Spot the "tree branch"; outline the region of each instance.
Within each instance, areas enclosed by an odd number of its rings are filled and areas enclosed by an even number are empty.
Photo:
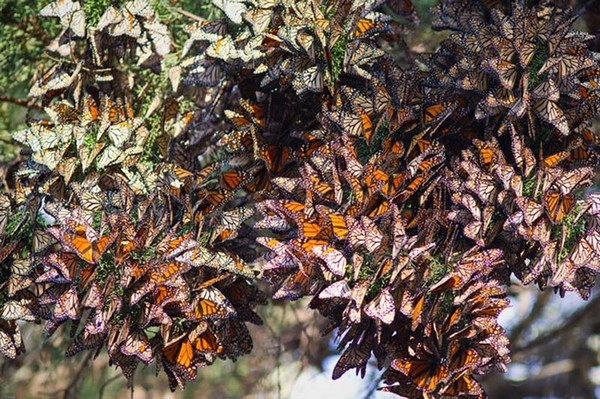
[[[513,355],[530,351],[551,341],[561,335],[577,327],[582,320],[591,313],[598,310],[600,306],[600,295],[596,295],[585,307],[577,311],[560,326],[543,334],[532,340],[520,346],[517,346],[511,349],[511,354]]]
[[[206,22],[206,19],[203,18],[187,11],[177,7],[167,7],[170,9],[175,12],[180,14],[197,21],[200,22]]]
[[[28,108],[32,108],[34,109],[41,110],[42,108],[29,100],[29,101],[23,99],[0,95],[0,102],[6,102],[21,106]]]
[[[542,312],[552,295],[551,291],[547,290],[539,294],[529,313],[524,317],[521,320],[511,331],[510,342],[517,343],[525,329],[529,327],[534,321],[538,319]]]

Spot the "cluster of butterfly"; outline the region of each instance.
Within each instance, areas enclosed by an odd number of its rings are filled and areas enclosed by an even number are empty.
[[[265,93],[268,87],[253,79],[241,111],[227,113],[235,127],[221,142],[235,149],[232,154],[264,162],[271,173],[269,198],[256,205],[263,217],[253,227],[270,231],[256,240],[269,249],[262,275],[276,287],[274,298],[314,297],[310,304],[331,320],[328,332],[338,328],[341,349],[345,349],[335,369],[334,379],[353,368],[363,371],[373,353],[382,367],[394,356],[386,375],[387,390],[409,397],[449,396],[478,397],[485,395],[473,376],[504,367],[508,360],[507,338],[495,318],[509,304],[503,288],[513,273],[524,282],[574,291],[587,298],[598,268],[591,259],[597,256],[596,227],[590,204],[580,201],[582,189],[590,185],[597,159],[597,139],[585,123],[595,115],[596,99],[593,93],[597,63],[584,45],[588,37],[573,30],[569,12],[545,4],[528,9],[511,2],[447,1],[437,6],[435,27],[457,30],[430,59],[431,74],[402,73],[384,53],[366,59],[360,70],[345,64],[335,86],[328,87],[316,128],[306,132],[289,123],[286,131],[277,126],[306,102],[289,95],[293,110],[278,111],[288,81],[286,71],[277,71],[280,80],[277,93]],[[358,40],[355,48],[361,48],[378,34]],[[236,172],[234,182],[246,181]],[[379,34],[391,28],[381,24]],[[563,64],[579,56],[569,67]],[[417,76],[415,85],[407,76]]]
[[[160,98],[133,103],[137,87],[132,75],[122,68],[132,61],[155,71],[172,46],[167,30],[147,1],[125,2],[120,9],[109,7],[94,27],[86,27],[86,18],[78,2],[58,0],[43,8],[41,15],[58,17],[65,28],[56,42],[68,47],[48,49],[66,58],[52,67],[33,86],[30,95],[41,98],[46,115],[36,116],[26,129],[15,132],[13,138],[28,148],[28,156],[10,177],[14,190],[0,198],[0,282],[0,353],[12,359],[25,350],[17,320],[46,322],[44,332],[50,336],[69,321],[71,341],[65,353],[70,357],[88,349],[98,353],[105,347],[111,363],[119,367],[131,383],[136,367],[154,362],[168,374],[171,390],[196,377],[198,368],[212,363],[217,357],[234,359],[251,351],[253,345],[245,322],[263,323],[252,309],[265,299],[263,294],[247,280],[255,275],[246,262],[228,248],[228,242],[235,238],[243,222],[252,216],[252,210],[242,207],[224,208],[233,195],[220,189],[227,179],[216,163],[195,173],[166,162],[152,163],[144,154],[158,136],[147,128],[149,118],[160,108]],[[162,127],[167,135],[177,136],[182,128],[180,112],[168,100],[163,110]]]
[[[254,227],[271,231],[268,236],[258,237],[257,241],[271,250],[263,267],[263,276],[276,287],[274,298],[295,298],[313,296],[310,306],[329,318],[330,325],[325,332],[336,330],[341,337],[339,347],[344,350],[333,372],[334,379],[353,368],[364,372],[373,353],[381,368],[393,358],[392,367],[386,373],[387,390],[414,398],[417,393],[453,395],[482,394],[482,389],[472,377],[472,373],[482,373],[507,362],[507,338],[495,318],[508,304],[504,290],[493,277],[497,265],[502,264],[502,251],[473,250],[469,253],[451,252],[447,259],[441,259],[442,242],[436,246],[439,233],[429,224],[437,218],[420,204],[430,197],[436,197],[440,178],[439,173],[446,160],[443,147],[439,143],[416,136],[394,135],[398,129],[435,129],[438,124],[432,109],[420,115],[407,110],[414,99],[399,92],[402,71],[391,71],[369,91],[342,85],[332,102],[341,104],[339,109],[323,113],[323,124],[328,127],[329,140],[315,141],[299,168],[299,176],[279,177],[272,180],[277,192],[256,206],[263,217]],[[372,153],[362,154],[362,146],[370,146]],[[454,316],[448,320],[449,307],[454,306]],[[451,305],[447,302],[455,295],[457,300]],[[399,110],[404,110],[404,116],[398,121]]]
[[[68,71],[69,64],[58,64],[46,74],[46,78],[36,83],[30,91],[31,95],[39,96],[49,91],[67,88],[80,79],[79,74],[88,74],[101,81],[110,81],[114,79],[109,61],[111,57],[122,63],[129,52],[136,64],[157,70],[161,69],[160,60],[171,51],[173,45],[167,26],[159,21],[155,11],[149,2],[144,0],[124,1],[120,8],[108,7],[94,26],[89,26],[85,13],[79,1],[65,0],[57,0],[44,7],[40,12],[41,17],[58,17],[63,30],[47,48],[63,57],[69,56],[82,61],[84,65],[79,65],[74,70]],[[83,48],[77,45],[82,42],[86,44]],[[84,55],[83,51],[89,53]]]
[[[17,227],[11,226],[16,210],[9,198],[3,197],[3,224],[2,273],[6,278],[3,286],[1,352],[12,359],[24,349],[16,321],[48,320],[43,331],[50,336],[67,321],[71,322],[70,335],[73,339],[66,351],[68,357],[85,350],[99,351],[106,346],[111,363],[121,368],[130,382],[138,365],[154,363],[164,368],[173,389],[196,377],[198,368],[212,363],[217,357],[234,359],[251,351],[252,341],[244,323],[263,323],[252,308],[264,301],[264,295],[246,279],[255,275],[244,261],[224,247],[250,213],[239,209],[225,211],[213,220],[202,221],[203,215],[194,213],[186,199],[193,190],[199,191],[192,173],[164,164],[153,195],[142,196],[134,192],[123,177],[105,175],[93,185],[86,180],[86,191],[72,184],[76,199],[67,205],[49,200],[34,207],[36,219],[44,218],[46,222],[31,242],[26,232],[32,222],[26,218]],[[43,245],[35,242],[40,233],[44,235]],[[23,231],[10,241],[10,234],[16,230]],[[20,249],[31,246],[29,253]]]
[[[137,85],[124,71],[129,61],[156,71],[173,44],[147,1],[127,1],[120,9],[109,7],[95,27],[88,27],[78,2],[59,0],[44,8],[41,14],[58,17],[65,30],[51,50],[76,60],[57,63],[34,86],[31,94],[40,97],[50,121],[36,120],[14,137],[32,151],[15,176],[14,194],[0,196],[0,352],[12,358],[24,350],[16,320],[45,320],[48,335],[70,320],[72,340],[67,355],[106,347],[110,358],[131,379],[138,365],[155,361],[168,374],[172,390],[197,376],[197,368],[212,363],[216,357],[235,359],[253,348],[245,322],[261,323],[254,309],[265,297],[248,279],[255,277],[249,262],[262,263],[262,277],[274,286],[273,298],[313,297],[309,305],[331,321],[325,332],[338,331],[342,355],[333,372],[336,379],[352,368],[363,373],[372,354],[384,372],[385,390],[407,397],[486,397],[475,377],[508,364],[508,340],[496,317],[509,304],[505,289],[512,274],[524,282],[589,296],[597,271],[600,202],[595,194],[583,199],[582,191],[592,184],[600,142],[587,125],[598,109],[596,57],[584,47],[588,36],[574,30],[570,12],[548,3],[530,4],[499,0],[447,0],[434,7],[434,28],[456,30],[425,62],[429,69],[403,71],[383,47],[397,42],[401,19],[416,20],[411,2],[403,0],[298,0],[212,1],[228,19],[198,22],[184,28],[191,37],[183,44],[182,61],[167,71],[174,92],[160,109],[161,97],[140,108],[134,101]],[[166,137],[157,163],[147,161],[146,150]],[[156,111],[162,112],[159,133],[146,128]],[[183,99],[192,99],[199,109],[183,112]],[[210,152],[213,141],[223,149]],[[228,131],[213,134],[227,123]]]
[[[507,15],[497,7],[485,14],[479,2],[455,1],[438,5],[435,14],[434,28],[447,28],[458,31],[442,44],[440,55],[434,58],[435,71],[428,80],[430,85],[472,93],[469,99],[475,108],[475,118],[479,120],[490,118],[509,120],[515,124],[527,125],[526,134],[534,140],[548,140],[549,131],[556,131],[566,136],[599,113],[594,105],[597,97],[598,71],[595,56],[585,45],[595,36],[574,30],[572,17],[566,17],[560,9],[548,6],[524,9],[522,5],[513,5],[511,14]]]
[[[258,88],[262,91],[269,91],[276,87],[282,90],[291,89],[299,96],[321,93],[334,86],[341,70],[367,74],[362,68],[385,54],[371,39],[392,27],[399,29],[398,24],[390,17],[374,10],[386,1],[372,0],[360,2],[346,1],[325,2],[315,1],[261,0],[250,2],[236,1],[213,1],[238,28],[233,34],[227,32],[227,24],[223,21],[212,21],[194,24],[188,27],[190,37],[184,46],[184,55],[196,44],[201,49],[200,53],[184,60],[181,65],[186,73],[185,82],[196,85],[212,86],[217,84],[234,70],[244,70],[259,81]],[[411,2],[399,1],[394,7],[404,15],[414,15]]]
[[[492,246],[505,249],[508,268],[525,283],[535,282],[542,287],[550,286],[562,290],[575,290],[587,298],[597,268],[588,261],[598,253],[588,207],[579,200],[582,190],[590,186],[598,160],[599,140],[587,125],[598,113],[597,83],[599,70],[595,55],[585,47],[591,36],[573,29],[574,17],[563,9],[545,3],[525,8],[521,3],[453,1],[436,5],[434,27],[456,30],[431,58],[435,73],[425,82],[432,92],[463,98],[463,125],[449,133],[444,128],[437,131],[465,144],[448,146],[453,154],[450,158],[451,167],[444,171],[444,183],[453,204],[448,218],[462,225],[463,234],[480,247]],[[485,132],[476,139],[472,139],[476,131]]]
[[[535,282],[542,288],[549,286],[565,291],[576,291],[585,298],[589,297],[598,268],[592,260],[600,253],[596,238],[597,234],[588,203],[577,200],[580,190],[592,184],[593,168],[589,162],[569,163],[569,150],[561,154],[562,160],[552,155],[538,160],[531,155],[531,165],[525,170],[511,162],[510,157],[518,155],[519,148],[513,147],[505,153],[496,138],[486,141],[475,140],[473,148],[463,150],[462,154],[452,159],[453,167],[445,171],[445,187],[451,195],[452,206],[447,218],[460,225],[464,236],[470,239],[478,247],[496,247],[504,249],[506,266],[525,284]],[[512,140],[517,141],[516,131],[511,127]],[[589,140],[594,137],[586,130]]]

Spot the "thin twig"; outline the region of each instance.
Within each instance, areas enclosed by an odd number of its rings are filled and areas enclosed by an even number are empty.
[[[30,108],[41,110],[42,108],[29,100],[29,101],[24,99],[16,98],[13,97],[0,95],[0,102],[6,102],[25,107]]]
[[[93,351],[89,351],[84,358],[81,364],[79,369],[75,375],[71,382],[67,387],[64,392],[63,398],[67,399],[72,396],[69,395],[71,391],[77,384],[81,380],[82,376],[87,369],[87,364],[91,359],[94,352]]]
[[[99,394],[98,398],[101,399],[103,398],[104,391],[109,384],[118,379],[122,377],[121,375],[117,375],[113,377],[112,377],[107,380],[101,385],[99,390]]]
[[[199,22],[206,22],[206,19],[203,18],[187,11],[177,7],[167,7],[170,9],[180,14],[188,17]]]

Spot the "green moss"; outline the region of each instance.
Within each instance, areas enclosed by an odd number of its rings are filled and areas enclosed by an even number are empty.
[[[10,215],[7,223],[5,232],[7,236],[10,236],[16,233],[19,234],[16,230],[20,225],[22,223],[23,219],[27,217],[27,211],[25,210],[20,210]]]
[[[538,44],[536,50],[532,59],[527,69],[529,73],[529,87],[531,91],[542,81],[546,79],[546,74],[539,75],[539,71],[544,64],[548,58],[548,54],[546,46],[542,44]]]
[[[428,268],[429,272],[428,278],[426,284],[428,287],[432,286],[442,279],[446,275],[450,269],[450,264],[444,262],[439,255],[434,255],[429,262]]]
[[[155,336],[160,333],[160,327],[156,326],[151,326],[144,329],[144,332],[149,339],[151,339]]]
[[[347,40],[346,36],[341,36],[336,42],[331,49],[331,56],[332,60],[331,71],[331,82],[329,82],[330,86],[335,86],[343,69],[343,64],[345,57],[345,53],[347,44]]]
[[[93,215],[92,226],[95,230],[98,230],[100,228],[102,219],[103,211],[101,210],[95,210]]]
[[[84,146],[90,149],[91,149],[96,145],[97,141],[96,140],[97,134],[94,130],[96,129],[89,129],[85,134],[82,142]]]
[[[524,180],[523,185],[523,196],[531,198],[533,198],[534,193],[536,185],[537,185],[537,176],[534,175]]]
[[[98,264],[96,268],[96,279],[99,281],[103,281],[111,272],[113,268],[111,267],[111,263],[106,260],[104,256],[103,256],[98,263]]]
[[[562,240],[563,230],[565,231],[564,244],[558,256],[558,262],[560,262],[567,257],[584,233],[586,228],[586,221],[584,217],[581,217],[577,220],[575,220],[579,214],[582,207],[581,203],[577,203],[573,209],[565,216],[561,224],[553,226],[552,232],[552,237],[559,240]]]

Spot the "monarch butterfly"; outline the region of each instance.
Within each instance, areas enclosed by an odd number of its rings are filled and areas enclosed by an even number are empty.
[[[471,347],[466,347],[457,340],[454,340],[450,345],[447,357],[449,361],[449,369],[454,373],[460,373],[465,370],[471,370],[476,367],[481,359],[479,355],[475,349]],[[448,326],[453,327],[453,323]]]
[[[534,98],[539,99],[545,99],[549,101],[556,102],[560,99],[560,92],[556,84],[553,79],[547,78],[540,83],[533,89],[532,94]]]
[[[339,276],[343,276],[346,271],[347,262],[346,258],[343,253],[333,247],[317,245],[311,248],[312,252],[318,257],[323,260],[328,270],[335,275]]]
[[[523,213],[524,219],[527,225],[531,226],[543,215],[544,211],[544,206],[536,202],[523,197],[517,197],[515,201]]]
[[[250,24],[255,35],[261,34],[266,32],[270,25],[273,17],[273,10],[265,8],[255,8],[243,13],[243,18]]]
[[[287,146],[279,144],[278,145],[273,144],[262,147],[258,152],[258,157],[264,160],[268,169],[271,173],[278,174],[282,173],[286,164],[291,160],[291,151]]]
[[[220,218],[220,222],[213,232],[211,239],[217,238],[221,241],[229,240],[237,237],[237,233],[243,222],[251,217],[255,213],[249,208],[239,208],[231,211],[223,212]]]
[[[411,379],[413,384],[425,392],[433,392],[439,384],[447,381],[450,376],[450,372],[446,366],[441,364],[439,360],[433,357],[429,355],[424,359],[413,357],[392,359],[391,367],[400,372]]]
[[[82,306],[88,308],[94,309],[98,308],[103,304],[104,296],[101,292],[97,282],[95,281],[91,283],[90,288],[86,294],[81,302]]]
[[[340,378],[347,370],[354,368],[361,371],[363,378],[366,371],[366,364],[371,355],[371,340],[367,340],[359,344],[353,344],[348,347],[340,357],[332,373],[332,377],[334,380]]]
[[[448,103],[439,103],[426,107],[423,111],[422,120],[425,125],[431,125],[435,124],[436,128],[444,122],[447,118],[455,109],[456,105]]]
[[[194,338],[192,334],[189,335],[192,340],[194,349],[199,352],[205,354],[207,353],[218,354],[222,353],[223,349],[225,348],[221,345],[217,336],[214,332],[207,328],[207,329]]]
[[[155,20],[153,21],[145,21],[144,26],[147,31],[155,53],[162,57],[166,55],[170,52],[173,45],[171,38],[169,34],[167,26]]]
[[[299,236],[305,239],[309,239],[320,238],[324,236],[326,229],[322,227],[320,223],[312,221],[313,220],[301,216],[298,221]]]
[[[354,248],[363,247],[367,249],[370,253],[374,253],[383,243],[383,236],[380,230],[374,222],[369,218],[364,216],[360,218],[360,222],[355,222],[353,218],[347,218],[347,223],[348,221],[350,226],[349,233],[349,242]]]
[[[121,347],[121,353],[128,356],[137,356],[140,360],[146,364],[151,364],[153,357],[152,349],[149,341],[146,335],[143,331],[130,332],[130,333],[125,342]]]
[[[109,361],[109,365],[115,365],[121,369],[125,377],[128,381],[132,380],[138,365],[138,363],[134,357],[124,355],[122,352],[116,351],[110,352]]]
[[[13,297],[17,292],[29,287],[33,281],[33,278],[29,275],[33,269],[33,263],[28,259],[14,259],[11,268],[11,272],[8,283],[8,293],[9,297]]]
[[[498,163],[499,156],[500,150],[497,142],[493,141],[489,142],[484,142],[475,138],[473,141],[478,150],[479,159],[482,165],[489,170]]]
[[[149,278],[150,283],[155,284],[166,284],[175,280],[179,276],[185,273],[190,270],[191,266],[187,264],[180,262],[164,262],[166,263],[161,263],[154,267],[152,271],[150,271]]]
[[[543,204],[546,210],[547,215],[554,224],[561,222],[568,213],[572,210],[575,205],[575,196],[571,193],[564,195],[557,191],[549,190],[543,194]]]
[[[343,298],[341,299],[349,298],[351,290],[346,280],[340,280],[323,289],[317,296],[322,299],[335,298]]]
[[[22,339],[19,327],[15,321],[11,320],[4,320],[0,319],[0,353],[12,359],[13,359],[25,350]]]
[[[317,290],[319,284],[314,277],[315,273],[314,266],[307,266],[303,270],[299,270],[293,273],[286,279],[278,290],[273,294],[273,298],[278,299],[286,298],[293,299],[312,294]],[[321,240],[310,246],[324,245],[327,243]]]
[[[204,189],[204,190],[199,191],[199,196],[200,200],[197,206],[197,210],[205,214],[211,213],[225,205],[228,200],[233,197],[233,192],[229,191],[221,190],[208,190]]]
[[[316,65],[296,73],[292,81],[292,85],[297,94],[300,95],[308,91],[318,93],[323,91],[324,87],[324,73],[321,67]]]
[[[465,188],[470,191],[476,194],[480,200],[487,204],[493,203],[498,190],[492,177],[482,172],[479,172],[474,175],[470,176],[469,180],[465,184]]]
[[[600,233],[594,231],[589,233],[580,239],[574,249],[569,258],[573,263],[574,267],[578,268],[581,267],[586,267],[590,268],[591,261],[595,262],[600,254]]]
[[[519,134],[512,123],[510,122],[509,127],[511,138],[511,148],[512,154],[518,167],[524,172],[524,177],[528,177],[533,170],[536,165],[536,159],[533,153],[529,147],[525,146],[523,136]],[[532,134],[534,132],[529,132]]]
[[[473,275],[480,274],[489,274],[493,267],[500,265],[503,261],[502,257],[503,255],[503,251],[499,249],[489,249],[484,251],[479,252],[466,256],[457,263],[455,267],[456,271],[462,280],[463,283],[469,281]]]
[[[74,223],[66,229],[60,230],[53,228],[49,229],[49,232],[53,235],[64,245],[68,247],[82,259],[91,264],[96,264],[110,245],[114,242],[116,235],[112,233],[96,239],[88,237],[87,228],[83,225]]]
[[[68,318],[72,320],[79,319],[80,315],[79,314],[80,311],[79,306],[79,298],[74,286],[72,286],[58,298],[54,312],[53,321],[60,321],[64,320]]]
[[[318,212],[322,215],[326,216],[330,220],[333,233],[338,239],[343,240],[347,236],[348,232],[348,228],[343,216],[343,215],[328,208],[322,205],[317,205],[316,207]]]
[[[490,59],[488,62],[489,67],[495,72],[499,79],[503,87],[508,90],[512,90],[515,84],[517,76],[517,70],[516,65],[511,62],[505,60],[508,58],[504,58],[503,60],[497,59]]]
[[[84,328],[76,337],[73,341],[69,346],[65,352],[65,357],[71,357],[83,351],[98,348],[105,342],[106,338],[106,334],[92,334],[88,333]]]
[[[120,18],[113,22],[113,23],[109,30],[109,34],[112,36],[121,36],[126,35],[131,37],[135,39],[139,38],[142,34],[142,27],[140,23],[137,19],[135,15],[125,6],[119,10]]]
[[[440,390],[440,394],[442,395],[454,397],[467,396],[479,397],[484,392],[481,386],[470,374],[471,370],[467,369],[452,378],[452,381]]]
[[[214,0],[213,4],[217,7],[222,10],[229,19],[236,24],[242,24],[242,18],[244,14],[248,11],[248,8],[244,1],[236,0]]]
[[[42,96],[49,92],[65,89],[71,86],[81,70],[82,63],[78,63],[73,70],[66,64],[57,64],[45,73],[40,80],[36,81],[29,92],[29,96],[38,97]]]
[[[352,34],[354,39],[361,39],[374,36],[381,32],[387,31],[389,28],[388,21],[384,20],[384,19],[380,17],[376,19],[366,18],[362,18],[356,22],[356,26]]]
[[[547,156],[543,158],[543,164],[545,168],[549,168],[553,167],[557,165],[564,160],[570,157],[571,153],[568,151],[561,151],[548,156]]]
[[[3,304],[2,312],[1,317],[5,320],[15,320],[34,321],[35,317],[30,308],[31,304],[29,300],[23,299],[19,300],[10,300]]]
[[[374,319],[378,319],[382,322],[389,325],[394,321],[396,310],[394,300],[388,288],[386,288],[381,291],[381,293],[366,306],[364,310],[367,315]]]
[[[85,14],[78,1],[74,2],[71,0],[58,0],[45,6],[40,12],[40,16],[53,16],[59,18],[62,26],[71,30],[76,37],[85,37]]]
[[[218,60],[210,60],[200,56],[195,58],[192,65],[193,69],[190,70],[188,74],[184,79],[184,83],[188,85],[208,86],[209,87],[217,86],[223,78],[223,69]]]
[[[555,171],[559,172],[563,172],[553,183],[553,186],[557,187],[562,194],[570,193],[578,187],[582,185],[588,184],[592,175],[592,169],[589,167],[583,167],[579,168],[573,168],[572,170],[564,171],[562,169],[550,170],[551,175],[555,175]]]
[[[545,99],[540,99],[535,102],[533,107],[534,113],[544,121],[552,125],[561,133],[565,136],[569,136],[570,132],[568,123],[563,111],[556,102]]]
[[[214,319],[223,319],[228,318],[236,314],[235,310],[224,295],[217,288],[208,286],[201,290],[194,299],[192,306],[194,310],[193,314],[195,318],[199,320]]]
[[[586,199],[585,198],[587,212],[592,215],[596,215],[600,214],[600,193],[592,193],[588,195]]]

